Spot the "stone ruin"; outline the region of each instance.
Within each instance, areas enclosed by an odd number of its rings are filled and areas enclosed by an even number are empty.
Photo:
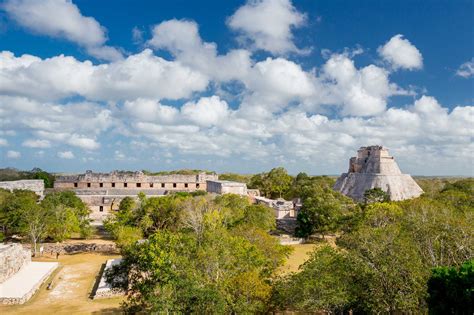
[[[0,244],[0,283],[2,283],[15,274],[23,267],[31,262],[31,254],[29,250],[24,250],[22,246],[18,244],[14,244],[6,245]]]
[[[360,148],[357,153],[357,157],[352,157],[349,162],[349,169],[347,173],[343,173],[338,179],[333,188],[343,194],[352,198],[357,201],[363,201],[365,192],[370,189],[379,188],[389,194],[391,200],[395,201],[419,197],[423,192],[422,190],[409,174],[402,174],[394,158],[390,156],[387,149],[382,146],[369,146]]]
[[[17,189],[20,190],[29,190],[35,192],[38,196],[42,197],[45,189],[43,180],[17,180],[15,181],[6,181],[0,182],[0,188],[12,191]]]
[[[22,244],[0,244],[0,304],[22,304],[29,300],[58,266],[58,262],[35,262],[31,261],[31,252],[23,248]]]

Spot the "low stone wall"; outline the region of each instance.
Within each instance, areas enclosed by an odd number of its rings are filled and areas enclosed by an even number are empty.
[[[101,276],[100,281],[94,295],[93,299],[98,299],[109,298],[124,295],[125,293],[122,289],[116,288],[112,288],[106,281],[106,272],[111,269],[114,265],[118,265],[123,260],[119,258],[116,259],[111,259],[107,260],[102,272]]]
[[[19,244],[0,244],[0,283],[2,283],[7,279],[19,271],[22,267],[31,262],[31,255],[29,251],[23,249],[23,247]]]
[[[120,253],[118,249],[114,243],[107,244],[93,243],[44,243],[40,245],[43,246],[44,252],[43,254],[49,255],[58,253],[61,254],[71,254],[89,252],[116,253]],[[23,244],[24,247],[31,250],[31,244]]]
[[[294,245],[301,244],[305,243],[305,239],[303,238],[297,238],[285,236],[281,237],[279,237],[279,241],[281,245]]]

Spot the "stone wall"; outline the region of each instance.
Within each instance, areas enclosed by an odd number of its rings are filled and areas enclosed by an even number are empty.
[[[119,251],[114,243],[103,244],[99,243],[44,243],[40,245],[44,247],[44,254],[49,255],[52,253],[54,256],[56,253],[65,254],[72,254],[88,252],[116,253],[119,253]],[[22,244],[25,249],[31,250],[31,244]]]
[[[7,279],[16,273],[24,266],[31,262],[31,255],[29,250],[25,250],[20,244],[0,244],[0,283],[2,283]]]
[[[25,190],[29,190],[35,192],[38,196],[43,196],[44,190],[44,181],[42,180],[18,180],[16,181],[6,181],[0,182],[0,188],[6,189],[11,191],[16,189]]]
[[[241,195],[247,195],[247,185],[244,183],[230,181],[220,180],[208,180],[206,186],[207,188],[207,192],[211,193],[222,194],[229,194],[229,193]]]
[[[206,180],[217,180],[218,176],[215,174],[200,173],[195,175],[183,175],[179,174],[163,175],[146,175],[141,172],[119,172],[115,171],[110,173],[94,173],[89,171],[84,174],[75,175],[57,176],[54,185],[55,188],[82,189],[114,188],[129,189],[155,189],[178,190],[186,190],[190,191],[199,190],[206,190]]]

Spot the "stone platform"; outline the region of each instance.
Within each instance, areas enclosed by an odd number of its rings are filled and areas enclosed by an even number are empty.
[[[0,304],[23,304],[32,297],[42,284],[52,273],[58,266],[58,262],[30,262],[24,266],[17,272],[2,283],[0,283]]]
[[[116,258],[118,259],[111,259],[107,260],[106,264],[101,276],[99,284],[93,298],[95,299],[108,298],[125,294],[122,290],[116,288],[112,288],[106,281],[106,277],[105,276],[107,271],[111,269],[114,266],[119,264],[123,260],[120,258]]]

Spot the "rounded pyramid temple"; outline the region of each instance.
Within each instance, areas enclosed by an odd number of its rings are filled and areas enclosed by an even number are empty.
[[[380,188],[390,195],[390,200],[394,201],[408,199],[418,197],[424,192],[413,179],[409,174],[402,174],[394,158],[390,156],[387,149],[382,146],[369,146],[360,148],[357,153],[357,157],[352,157],[349,162],[349,171],[340,176],[334,185],[334,189],[358,201],[363,201],[365,191],[374,188]]]

